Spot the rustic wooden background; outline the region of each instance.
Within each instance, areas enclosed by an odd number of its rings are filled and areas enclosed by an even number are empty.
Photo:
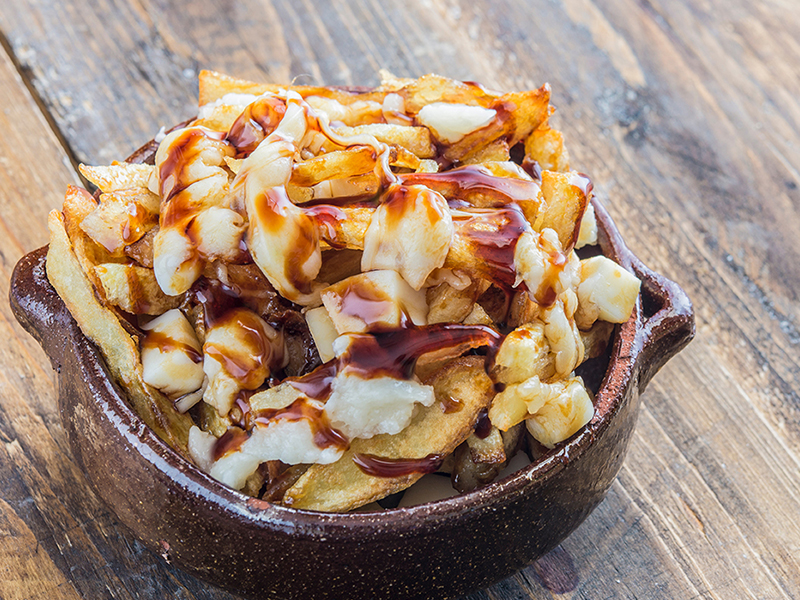
[[[800,598],[800,184],[800,4],[795,0],[553,0],[548,2],[407,0],[403,2],[282,0],[185,1],[121,0],[0,1],[0,291],[5,298],[12,268],[21,255],[46,243],[45,213],[59,205],[66,184],[77,181],[75,164],[120,160],[164,126],[194,115],[197,70],[208,67],[244,77],[326,84],[374,84],[381,66],[407,77],[433,71],[506,89],[552,84],[558,126],[566,133],[575,166],[590,174],[633,250],[650,266],[681,283],[696,304],[698,338],[651,382],[626,464],[605,501],[560,548],[534,566],[469,599],[568,598]],[[55,404],[50,366],[36,343],[19,328],[4,300],[0,309],[0,599],[234,598],[170,567],[137,543],[90,491],[70,456]]]

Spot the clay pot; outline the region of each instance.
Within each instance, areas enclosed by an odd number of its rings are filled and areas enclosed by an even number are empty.
[[[694,315],[688,298],[676,284],[647,269],[626,247],[604,208],[595,202],[601,251],[642,278],[642,293],[630,321],[617,327],[609,355],[583,374],[597,386],[595,418],[577,434],[515,474],[470,493],[422,505],[376,513],[325,514],[282,507],[245,496],[211,479],[159,439],[129,407],[122,392],[111,378],[97,348],[86,339],[45,276],[45,247],[31,253],[18,262],[11,281],[10,301],[17,319],[42,345],[58,374],[58,403],[74,456],[99,495],[140,540],[164,559],[209,582],[249,597],[306,598],[451,598],[491,585],[538,559],[562,542],[604,498],[621,465],[636,422],[640,393],[662,365],[689,342],[694,334]]]

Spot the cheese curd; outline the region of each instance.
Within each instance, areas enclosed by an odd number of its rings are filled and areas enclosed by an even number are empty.
[[[160,390],[169,397],[176,398],[195,391],[201,387],[204,378],[201,346],[190,323],[179,309],[171,309],[141,327],[147,332],[142,343],[141,357],[143,368],[143,378],[146,383]]]
[[[243,390],[254,390],[259,388],[270,374],[270,366],[275,355],[280,356],[283,350],[274,348],[279,344],[279,337],[276,331],[255,313],[243,308],[237,308],[228,312],[207,330],[203,350],[204,359],[203,370],[208,380],[208,384],[203,397],[204,401],[215,408],[220,415],[227,415],[233,406],[237,395]]]
[[[372,217],[364,238],[364,251],[361,263],[362,270],[389,269],[398,271],[413,289],[419,290],[433,271],[443,265],[448,254],[454,230],[452,219],[446,200],[441,194],[419,185],[391,189],[387,198],[376,210]]]
[[[369,438],[379,434],[398,434],[410,423],[415,405],[430,406],[435,400],[433,389],[412,380],[402,380],[391,377],[374,377],[366,380],[351,370],[346,369],[337,376],[332,385],[332,392],[326,404],[326,412],[333,426],[340,430],[349,438]]]
[[[441,102],[435,102],[422,107],[417,116],[418,120],[430,129],[439,140],[448,143],[456,142],[468,134],[489,124],[498,115],[496,110],[478,106]]]

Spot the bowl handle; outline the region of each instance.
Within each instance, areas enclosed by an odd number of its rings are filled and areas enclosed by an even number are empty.
[[[641,327],[638,328],[636,346],[639,350],[637,358],[639,391],[643,392],[646,386],[659,369],[671,358],[687,345],[695,335],[695,319],[692,304],[686,293],[674,282],[648,268],[635,256],[631,254],[631,266],[642,282],[640,297],[641,309]]]

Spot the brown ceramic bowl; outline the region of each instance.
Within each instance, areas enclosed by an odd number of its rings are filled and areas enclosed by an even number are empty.
[[[694,318],[690,300],[676,284],[649,270],[628,250],[603,206],[595,203],[601,251],[642,278],[642,293],[630,320],[617,328],[614,343],[606,359],[594,365],[597,415],[576,435],[513,475],[474,492],[417,506],[375,513],[329,514],[292,509],[251,498],[213,480],[159,439],[130,408],[117,384],[112,380],[97,348],[85,337],[45,276],[45,247],[21,258],[12,276],[10,299],[17,320],[40,342],[58,373],[58,402],[74,456],[99,495],[140,540],[165,559],[207,581],[249,597],[307,598],[451,598],[491,585],[540,558],[567,537],[602,500],[620,468],[636,422],[640,393],[659,368],[694,337]],[[152,155],[152,145],[133,156],[140,162]]]

